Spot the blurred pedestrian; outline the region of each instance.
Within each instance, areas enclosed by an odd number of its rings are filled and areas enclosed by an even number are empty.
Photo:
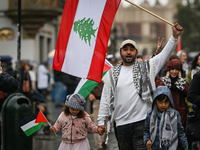
[[[184,72],[183,71],[182,77],[184,77],[185,78],[189,71],[190,71],[191,67],[188,63],[187,56],[187,52],[184,50],[182,50],[178,52],[177,55],[179,57],[182,64],[182,68]]]
[[[21,75],[20,92],[24,94],[27,98],[29,98],[31,102],[33,102],[32,99],[32,83],[29,72],[29,68],[30,68],[27,62],[26,64],[24,61],[20,61],[21,69]]]
[[[51,132],[54,133],[61,131],[62,131],[62,141],[58,149],[59,150],[90,150],[90,147],[89,142],[87,138],[87,130],[88,130],[93,133],[98,133],[102,135],[103,134],[103,130],[99,129],[98,128],[92,121],[90,117],[86,112],[84,109],[84,105],[86,101],[82,95],[78,94],[71,94],[73,95],[68,95],[66,99],[65,105],[62,112],[54,125],[50,127]]]
[[[188,73],[186,77],[187,82],[190,84],[190,83],[193,78],[194,74],[200,71],[200,53],[194,57],[192,61],[191,69]],[[190,111],[194,111],[195,105],[196,104],[193,104],[186,100],[189,107],[189,111],[192,112]]]
[[[54,69],[53,71],[54,75],[54,79],[55,83],[54,82],[55,97],[54,102],[55,100],[55,107],[60,107],[64,106],[62,104],[62,100],[66,99],[65,98],[65,96],[63,99],[63,91],[66,90],[65,92],[67,93],[67,89],[65,83],[66,85],[65,81],[67,80],[68,76],[66,73],[61,72]]]
[[[138,62],[143,62],[144,60],[142,55],[137,55],[137,58]]]
[[[28,64],[29,66],[29,71],[28,69],[32,83],[32,89],[36,89],[36,74],[34,65]]]
[[[180,142],[184,150],[188,150],[188,143],[184,133],[184,129],[181,122],[181,118],[179,113],[174,109],[173,100],[171,93],[171,92],[167,86],[159,86],[155,91],[153,100],[152,109],[148,111],[147,116],[145,121],[144,138],[144,143],[146,144],[146,148],[148,149],[155,150],[165,150],[163,149],[172,150],[176,150],[178,146],[178,142]]]
[[[38,74],[37,79],[37,88],[40,93],[45,97],[46,97],[47,92],[49,85],[49,78],[48,63],[46,62],[43,63],[38,66],[37,76]]]
[[[200,71],[200,53],[194,57],[192,61],[192,64],[191,69],[187,75],[186,78],[187,82],[190,83],[193,78],[194,74]]]
[[[78,77],[67,74],[66,75],[66,76],[63,82],[64,82],[67,87],[67,94],[73,94],[80,80],[80,78],[78,78]]]
[[[4,72],[3,71],[3,70],[1,66],[1,60],[0,62],[0,91],[4,92],[8,92],[11,93],[16,91],[17,89],[18,91],[19,86],[19,82],[12,76]],[[3,101],[1,101],[0,106],[0,111],[1,113],[1,109],[2,107]],[[1,134],[1,117],[0,119],[0,136]],[[0,148],[1,146],[1,135],[0,137]]]
[[[139,62],[135,59],[138,54],[138,49],[136,43],[130,39],[123,41],[120,47],[120,53],[122,60],[120,63],[113,67],[105,74],[104,79],[104,85],[101,98],[98,118],[98,122],[99,128],[104,128],[105,124],[105,118],[108,117],[107,130],[108,134],[110,132],[111,124],[114,118],[116,125],[117,129],[118,141],[120,146],[120,150],[133,150],[131,149],[140,150],[144,150],[147,148],[143,142],[143,136],[144,124],[147,112],[151,107],[153,99],[153,95],[155,88],[155,78],[161,68],[170,56],[176,44],[178,37],[181,33],[183,29],[177,22],[172,28],[173,34],[164,48],[161,53],[157,55],[149,60],[143,62]]]

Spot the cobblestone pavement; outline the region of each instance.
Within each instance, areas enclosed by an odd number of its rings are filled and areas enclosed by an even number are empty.
[[[58,133],[56,137],[56,135],[51,133],[48,135],[44,134],[43,128],[42,127],[35,135],[34,133],[33,140],[33,150],[54,150],[58,149],[59,145],[61,141],[61,133]],[[49,121],[53,124],[55,124],[54,123],[61,112],[62,111],[62,107],[55,108],[57,107],[54,106],[54,102],[50,100],[48,100],[46,104],[48,111],[49,112],[47,116],[46,116]],[[114,133],[114,131],[112,131],[109,137],[109,141],[107,147],[108,145],[108,150],[118,150],[116,139]],[[97,150],[97,147],[95,146],[93,133],[88,133],[88,138],[90,145],[90,150]]]

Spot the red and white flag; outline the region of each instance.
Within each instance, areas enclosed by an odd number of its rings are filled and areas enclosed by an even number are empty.
[[[59,33],[53,62],[53,69],[64,72],[78,77],[85,78],[98,82],[102,82],[101,81],[103,70],[104,63],[106,55],[108,41],[113,20],[121,1],[122,0],[66,0],[65,6],[63,14]]]
[[[179,37],[178,40],[177,53],[180,51],[181,51],[181,37]]]

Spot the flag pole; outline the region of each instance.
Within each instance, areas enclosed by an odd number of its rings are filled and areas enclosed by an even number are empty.
[[[41,110],[40,111],[43,115],[47,121],[50,127],[52,126],[50,122],[48,121],[46,117]],[[57,134],[55,132],[54,134],[57,136]]]
[[[159,16],[144,8],[128,0],[124,0],[135,6],[139,8],[144,11],[145,11],[150,14],[161,20],[170,25],[173,26],[174,24],[166,20]]]

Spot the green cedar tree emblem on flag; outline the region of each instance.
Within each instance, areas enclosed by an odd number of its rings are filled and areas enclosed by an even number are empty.
[[[77,34],[77,31],[81,40],[85,39],[84,40],[86,44],[88,40],[89,46],[91,46],[90,43],[92,34],[95,38],[95,33],[97,29],[98,28],[94,29],[93,28],[94,23],[93,19],[90,19],[90,18],[86,20],[85,19],[84,17],[82,20],[75,21],[73,24],[74,24],[74,32],[76,32]]]

